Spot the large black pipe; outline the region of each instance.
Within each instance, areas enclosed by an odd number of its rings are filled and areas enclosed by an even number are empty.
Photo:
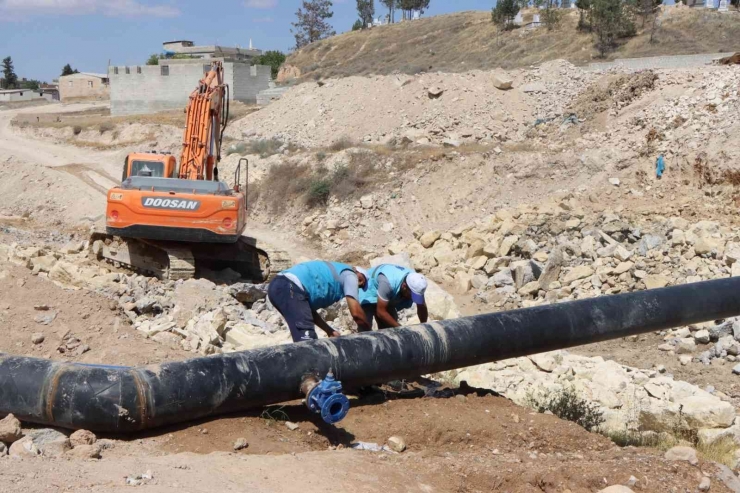
[[[22,420],[70,428],[80,428],[108,432],[128,432],[300,398],[300,384],[308,372],[324,376],[331,368],[345,386],[364,385],[425,374],[695,323],[740,315],[740,281],[740,277],[496,313],[487,314],[396,329],[280,346],[137,368],[83,365],[0,354],[0,414],[13,413]]]

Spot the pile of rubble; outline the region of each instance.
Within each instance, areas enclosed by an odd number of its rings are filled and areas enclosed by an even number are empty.
[[[520,71],[501,76],[500,71],[473,71],[462,74],[425,74],[414,76],[398,74],[368,78],[352,77],[317,83],[306,83],[293,87],[278,101],[234,124],[226,134],[237,139],[275,138],[310,148],[328,146],[342,136],[356,142],[377,143],[408,143],[457,145],[468,142],[492,143],[523,140],[527,124],[531,124],[539,115],[560,111],[571,97],[579,92],[590,77],[587,73],[564,61],[549,62],[523,77]],[[533,107],[531,100],[535,93],[551,91],[542,103]],[[510,80],[502,90],[499,77]],[[522,88],[520,82],[530,83]]]
[[[495,214],[446,232],[417,230],[414,235],[417,239],[409,243],[396,243],[388,247],[391,253],[408,252],[416,268],[439,282],[454,284],[462,294],[473,290],[477,299],[500,308],[510,309],[559,301],[661,287],[740,274],[740,233],[735,229],[724,228],[714,221],[689,222],[684,218],[633,214],[619,209],[598,214],[586,213],[578,201],[571,196],[563,200],[535,206],[521,206],[513,210],[500,210]]]
[[[570,388],[580,397],[596,405],[604,419],[601,430],[605,434],[639,433],[649,436],[658,433],[676,434],[687,431],[696,432],[700,440],[710,443],[729,436],[740,446],[740,421],[727,395],[710,387],[704,390],[686,382],[674,380],[662,366],[648,370],[627,367],[600,357],[587,357],[570,354],[566,351],[557,351],[476,366],[453,372],[448,376],[458,382],[464,381],[475,387],[492,389],[522,406],[532,406]]]
[[[58,251],[45,247],[22,247],[16,244],[0,246],[0,260],[27,267],[41,277],[45,277],[65,288],[93,290],[111,299],[122,311],[136,329],[158,342],[201,354],[210,354],[243,350],[289,342],[290,338],[282,318],[266,299],[266,286],[242,283],[221,286],[205,279],[163,281],[142,275],[113,272],[99,264],[88,252],[88,243],[81,241],[67,245]],[[71,337],[60,346],[60,351],[84,352],[86,347]]]
[[[164,281],[142,275],[112,272],[100,264],[89,251],[88,243],[81,241],[69,244],[59,250],[53,250],[48,247],[22,247],[17,244],[7,245],[0,244],[0,261],[6,261],[29,268],[38,276],[47,278],[64,288],[89,289],[108,297],[129,320],[133,327],[158,343],[204,355],[233,352],[292,342],[284,320],[267,299],[267,285],[239,282],[228,284],[217,284],[207,279]],[[455,318],[461,316],[452,297],[433,282],[427,295],[432,303],[429,316],[433,319]],[[342,301],[328,308],[320,310],[320,314],[339,331],[347,334],[357,329],[349,314],[346,302]],[[76,357],[87,351],[89,347],[69,333],[64,336],[57,350]],[[408,310],[400,315],[405,323],[418,323],[414,313]],[[378,259],[376,263],[390,261],[395,259]]]

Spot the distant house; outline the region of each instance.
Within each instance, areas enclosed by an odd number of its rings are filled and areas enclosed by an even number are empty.
[[[7,90],[0,90],[0,102],[14,102],[38,100],[45,99],[50,101],[54,99],[51,94],[47,94],[41,89],[36,90],[26,89],[9,89]]]
[[[66,102],[76,100],[104,100],[110,98],[110,85],[108,75],[104,74],[82,72],[65,76],[59,77],[59,95],[62,102]]]

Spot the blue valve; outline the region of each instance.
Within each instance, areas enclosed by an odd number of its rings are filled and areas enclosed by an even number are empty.
[[[306,397],[306,405],[312,412],[320,414],[323,420],[330,425],[338,422],[345,418],[348,413],[350,406],[349,399],[342,392],[342,386],[341,382],[334,379],[333,372],[330,370],[326,377],[311,389]]]

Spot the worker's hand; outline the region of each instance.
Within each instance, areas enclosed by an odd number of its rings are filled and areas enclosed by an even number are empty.
[[[336,338],[341,337],[341,333],[338,331],[332,328],[329,328],[331,329],[326,331],[328,337],[332,338]]]

